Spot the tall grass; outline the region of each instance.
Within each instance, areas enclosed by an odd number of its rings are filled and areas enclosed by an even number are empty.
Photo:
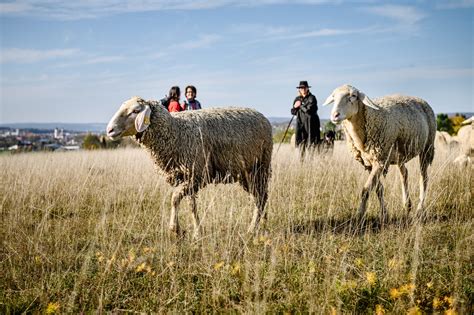
[[[210,185],[198,194],[198,208],[203,224],[202,240],[193,241],[190,232],[179,240],[167,231],[172,189],[155,171],[150,159],[142,149],[65,153],[35,153],[0,157],[1,181],[0,313],[34,312],[59,313],[76,313],[86,311],[174,312],[319,313],[363,313],[444,312],[473,313],[473,268],[472,169],[461,169],[451,166],[447,153],[438,152],[430,171],[430,182],[424,221],[410,222],[401,204],[401,187],[397,170],[392,168],[385,179],[385,199],[392,219],[383,228],[378,224],[379,206],[374,193],[370,198],[367,223],[363,229],[355,226],[353,218],[358,205],[360,190],[367,176],[362,167],[354,161],[343,144],[337,144],[332,154],[316,155],[301,162],[297,153],[286,144],[274,155],[266,228],[256,238],[246,233],[254,205],[252,198],[236,185]],[[418,160],[408,164],[410,179],[410,193],[415,205],[418,197]],[[192,226],[189,202],[184,201],[179,215],[182,227],[191,232]]]

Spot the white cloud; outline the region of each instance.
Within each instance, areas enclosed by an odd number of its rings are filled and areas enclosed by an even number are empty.
[[[0,13],[3,14],[15,13],[26,12],[34,9],[33,8],[32,5],[22,2],[11,2],[7,3],[0,3]]]
[[[26,49],[14,48],[9,48],[1,51],[0,58],[0,63],[32,63],[60,57],[68,57],[77,54],[78,50],[76,49],[65,49],[43,50]]]
[[[416,8],[412,6],[400,5],[384,5],[380,6],[376,6],[365,9],[369,12],[383,17],[387,17],[393,19],[399,23],[409,25],[415,24],[424,18],[425,14],[421,12]]]
[[[315,5],[327,4],[336,5],[345,1],[323,0],[262,0],[258,1],[252,0],[181,0],[179,1],[171,0],[80,0],[72,1],[64,0],[14,0],[9,2],[0,4],[0,15],[16,15],[40,17],[45,19],[74,20],[93,18],[125,13],[170,10],[193,10],[214,9],[224,7],[251,7],[288,4]],[[361,2],[372,2],[369,0],[361,0]]]

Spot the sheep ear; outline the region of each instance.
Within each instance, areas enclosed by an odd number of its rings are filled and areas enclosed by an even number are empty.
[[[323,106],[329,105],[330,104],[334,102],[334,93],[332,93],[325,101],[323,104]]]
[[[381,109],[374,103],[373,102],[370,98],[363,93],[361,92],[359,92],[359,97],[360,101],[367,106],[376,110],[377,110]]]
[[[147,105],[144,110],[139,113],[135,119],[135,127],[137,131],[138,132],[142,132],[147,129],[150,124],[150,118],[151,110],[149,106]]]

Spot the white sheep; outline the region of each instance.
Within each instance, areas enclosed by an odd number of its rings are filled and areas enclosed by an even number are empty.
[[[375,187],[381,208],[382,222],[389,220],[383,198],[383,188],[380,178],[381,174],[386,175],[389,165],[394,164],[398,166],[401,175],[403,202],[404,206],[409,210],[411,209],[411,202],[408,191],[408,173],[405,163],[419,155],[421,173],[420,186],[420,198],[416,213],[419,214],[423,206],[427,188],[428,178],[427,170],[434,157],[434,143],[436,131],[436,120],[432,109],[424,100],[414,97],[394,95],[372,100],[363,93],[350,85],[344,85],[335,89],[322,105],[334,103],[331,113],[332,122],[338,124],[342,122],[349,146],[355,157],[370,173],[369,177],[362,190],[361,201],[358,211],[359,218],[363,218],[366,211],[368,197],[371,190]]]
[[[237,182],[248,192],[254,196],[256,205],[249,231],[256,231],[264,211],[268,196],[268,184],[271,171],[270,165],[273,145],[271,124],[263,115],[253,109],[243,108],[219,108],[170,113],[157,101],[147,101],[135,96],[122,104],[107,126],[107,134],[110,138],[115,139],[126,136],[132,136],[150,152],[158,169],[166,175],[168,182],[176,188],[172,196],[172,207],[169,228],[179,234],[181,232],[178,220],[178,210],[180,202],[185,196],[191,196],[194,228],[194,237],[198,237],[200,224],[197,212],[195,195],[209,183],[224,183]]]
[[[453,162],[458,165],[466,167],[470,165],[473,160],[474,156],[474,128],[473,117],[472,117],[462,122],[462,127],[458,131],[457,135],[453,138],[459,143],[461,151],[460,154]]]

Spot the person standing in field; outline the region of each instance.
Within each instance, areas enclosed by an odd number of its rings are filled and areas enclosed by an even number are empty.
[[[179,86],[172,86],[169,91],[168,98],[168,105],[167,107],[169,112],[178,112],[183,110],[183,108],[179,102],[180,98],[180,90]]]
[[[184,110],[197,110],[201,109],[201,105],[199,101],[197,99],[196,101],[197,90],[196,90],[195,86],[190,85],[186,87],[185,91]]]
[[[291,114],[297,116],[296,133],[296,146],[300,148],[302,157],[307,147],[314,148],[321,142],[320,137],[320,121],[317,112],[318,109],[317,104],[317,99],[310,91],[311,86],[309,86],[307,81],[301,81],[297,87],[298,91],[298,96],[294,99],[292,108],[291,109]]]

